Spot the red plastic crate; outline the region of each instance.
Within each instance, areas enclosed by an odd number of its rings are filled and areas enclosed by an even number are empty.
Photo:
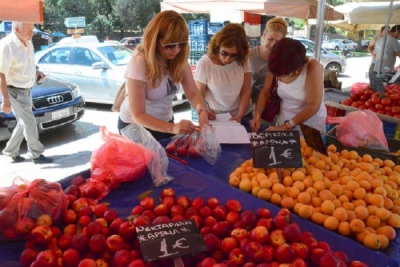
[[[252,25],[257,24],[261,24],[261,15],[259,14],[255,14],[247,12],[244,12],[244,22],[246,22]]]
[[[328,106],[326,106],[327,111],[327,115],[333,117],[338,117],[345,116],[346,112],[346,110],[339,109],[334,107]]]

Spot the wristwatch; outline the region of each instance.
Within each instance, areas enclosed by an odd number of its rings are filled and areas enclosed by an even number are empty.
[[[290,126],[290,130],[291,130],[296,127],[296,125],[293,120],[286,120],[285,122],[284,120],[284,125],[289,125]]]

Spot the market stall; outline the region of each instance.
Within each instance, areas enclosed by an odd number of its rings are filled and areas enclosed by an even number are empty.
[[[212,197],[217,197],[220,202],[223,203],[230,199],[236,199],[243,203],[243,209],[256,210],[261,207],[266,207],[275,215],[280,208],[267,202],[256,198],[250,194],[246,194],[227,184],[227,178],[234,169],[236,165],[248,159],[250,154],[250,147],[246,145],[222,145],[222,154],[215,166],[208,165],[202,158],[192,159],[188,159],[188,166],[172,159],[169,164],[168,174],[175,178],[169,183],[161,187],[155,187],[148,172],[141,179],[136,182],[123,184],[118,190],[112,192],[102,201],[110,203],[110,208],[114,209],[120,217],[125,217],[129,215],[133,207],[139,203],[138,196],[142,194],[148,190],[152,190],[150,195],[156,198],[164,188],[170,187],[177,191],[177,196],[182,195],[186,195],[192,198],[199,196],[205,199]],[[356,259],[361,259],[370,266],[379,267],[398,267],[400,256],[400,235],[391,243],[390,247],[382,251],[377,251],[371,250],[351,238],[342,236],[334,232],[325,229],[311,222],[300,218],[293,214],[294,221],[298,223],[301,227],[302,231],[311,231],[317,239],[328,243],[334,251],[345,251],[351,260]],[[0,257],[2,260],[2,266],[12,267],[19,266],[19,256],[24,247],[24,242],[0,242]],[[63,188],[67,187],[75,176],[75,174],[60,181]],[[86,178],[90,176],[89,170],[79,174]]]

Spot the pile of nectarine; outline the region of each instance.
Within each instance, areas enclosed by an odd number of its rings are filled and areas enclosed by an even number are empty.
[[[161,191],[159,200],[149,196],[142,198],[137,206],[132,208],[131,215],[127,218],[122,218],[106,204],[97,204],[88,198],[81,197],[71,202],[63,217],[63,227],[54,225],[48,216],[35,225],[28,237],[25,248],[20,257],[21,267],[117,267],[174,266],[173,259],[157,260],[145,263],[142,258],[142,253],[136,231],[136,227],[152,224],[165,224],[173,221],[194,220],[209,251],[207,251],[181,257],[184,266],[206,267],[211,266],[255,266],[260,267],[295,266],[348,266],[353,267],[368,266],[364,263],[356,260],[351,261],[345,253],[331,250],[328,243],[315,240],[311,232],[302,232],[297,223],[292,222],[291,212],[287,209],[281,209],[274,217],[267,208],[260,208],[256,211],[242,209],[242,203],[232,198],[222,205],[216,197],[205,199],[198,197],[191,199],[184,195],[177,196],[173,188],[166,188]]]

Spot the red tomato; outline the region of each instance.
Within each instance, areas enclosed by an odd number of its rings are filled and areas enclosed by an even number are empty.
[[[391,104],[391,100],[388,98],[386,97],[381,99],[381,103],[385,106],[389,106]]]
[[[357,108],[361,105],[358,103],[360,102],[356,101],[352,103],[351,106]]]
[[[373,104],[379,104],[381,100],[380,99],[378,96],[374,95],[372,95],[371,100]]]
[[[399,106],[395,106],[391,108],[391,112],[394,114],[400,114],[400,107]]]
[[[341,103],[344,105],[350,106],[351,105],[353,101],[350,99],[345,99],[344,101],[343,99]]]
[[[370,107],[369,110],[373,111],[371,112],[376,112],[378,110],[374,107]]]
[[[374,106],[374,105],[371,100],[367,100],[365,103],[365,104],[368,108]]]
[[[396,118],[400,118],[400,115],[399,114],[395,114],[394,117]]]
[[[359,95],[358,94],[353,92],[352,94],[351,92],[350,98],[354,101],[359,99]]]
[[[392,107],[390,106],[384,106],[385,113],[386,112],[392,112]]]
[[[385,113],[385,111],[381,109],[379,110],[377,110],[376,113],[384,115]]]
[[[390,94],[388,95],[390,96],[388,96],[391,101],[395,101],[396,102],[400,100],[400,95],[398,93],[394,93],[394,92]]]
[[[385,112],[386,117],[387,116],[391,116],[392,118],[394,114],[391,112]]]
[[[369,99],[369,96],[368,96],[364,94],[362,95],[361,95],[359,99],[362,101],[365,101]]]
[[[375,108],[378,110],[383,110],[384,108],[385,107],[381,104],[375,104]]]
[[[360,105],[359,108],[360,109],[367,109],[367,107],[364,103],[364,105]]]
[[[368,96],[371,96],[373,94],[373,90],[369,89],[365,90],[364,94]]]

